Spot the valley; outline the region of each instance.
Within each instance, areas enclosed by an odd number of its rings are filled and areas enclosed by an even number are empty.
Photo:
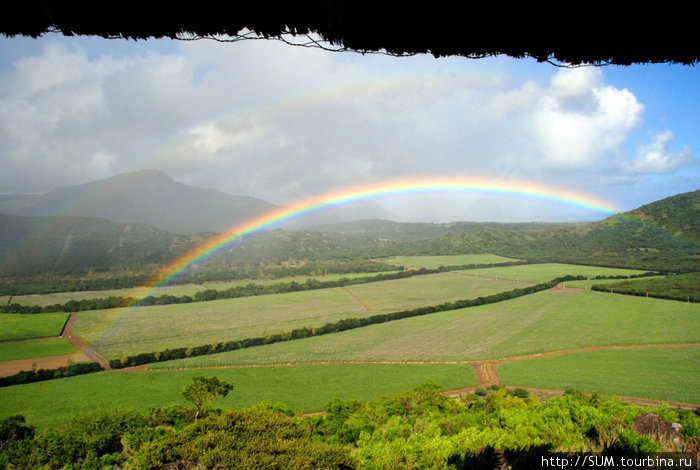
[[[71,420],[91,419],[97,413],[154,413],[156,409],[183,409],[180,391],[199,376],[214,376],[235,385],[229,396],[211,401],[212,408],[231,411],[267,406],[319,425],[332,418],[336,406],[360,409],[414,389],[419,396],[476,406],[495,400],[521,400],[522,406],[555,406],[556,400],[610,400],[625,409],[672,409],[687,422],[700,404],[700,341],[696,243],[685,225],[679,239],[650,239],[649,215],[635,231],[645,234],[643,244],[669,248],[665,261],[657,264],[647,251],[630,249],[641,241],[618,226],[632,215],[596,223],[582,231],[581,224],[498,228],[483,225],[466,232],[451,232],[430,238],[375,239],[332,232],[269,230],[233,245],[220,255],[189,267],[171,283],[155,284],[153,279],[167,278],[174,253],[156,248],[160,262],[139,248],[110,269],[88,264],[73,275],[62,269],[7,275],[0,324],[0,421],[20,414],[37,430],[69,429]],[[586,234],[605,230],[607,243],[596,248],[605,263],[575,263],[587,257]],[[97,261],[112,248],[72,236],[73,250],[95,250]],[[48,251],[33,266],[65,262]],[[546,258],[540,254],[554,243],[567,247],[566,256],[554,248]],[[140,230],[164,240],[180,237],[165,232]],[[624,258],[605,252],[627,245]],[[277,244],[272,256],[264,249],[266,243]],[[428,387],[439,395],[419,395]],[[115,226],[122,235],[134,232]],[[669,261],[683,269],[669,270]],[[658,213],[655,205],[644,214]]]

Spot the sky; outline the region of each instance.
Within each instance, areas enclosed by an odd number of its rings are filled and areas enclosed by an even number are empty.
[[[38,39],[0,37],[0,194],[45,192],[57,187],[79,184],[141,169],[159,169],[184,183],[287,205],[334,191],[403,178],[475,178],[508,183],[530,183],[598,198],[623,211],[672,195],[700,188],[700,68],[670,64],[564,68],[528,59],[492,58],[475,60],[458,57],[436,59],[428,55],[401,58],[293,47],[276,41],[247,41],[232,43],[160,40],[130,41],[48,34]],[[473,194],[418,194],[375,200],[379,212],[398,221],[446,222],[460,220],[487,221],[561,221],[600,220],[604,215],[578,207],[517,196]]]

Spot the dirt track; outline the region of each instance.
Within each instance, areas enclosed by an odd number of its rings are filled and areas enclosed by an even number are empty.
[[[100,355],[80,339],[73,335],[73,326],[77,317],[77,313],[71,313],[68,318],[59,337],[48,337],[51,338],[64,338],[71,342],[79,351],[76,353],[65,355],[40,357],[34,358],[0,362],[0,377],[10,376],[22,371],[30,371],[35,367],[39,369],[54,369],[78,362],[91,361],[97,362],[104,370],[109,370],[109,363]],[[12,342],[25,341],[33,341],[40,340],[40,337],[31,339],[14,341]]]
[[[103,369],[108,370],[110,369],[109,364],[105,359],[80,339],[73,335],[73,327],[77,317],[77,312],[70,313],[70,315],[68,320],[65,325],[62,333],[62,337],[68,340],[86,356],[91,360],[99,364]]]
[[[341,288],[348,294],[357,302],[364,307],[366,311],[370,311],[371,309],[366,303],[355,294],[344,286]]]

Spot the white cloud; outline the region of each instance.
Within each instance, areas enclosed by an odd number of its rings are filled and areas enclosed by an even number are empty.
[[[533,116],[534,122],[534,133],[539,139],[544,161],[556,167],[576,169],[587,168],[597,164],[609,154],[619,152],[629,132],[639,124],[644,107],[631,92],[604,85],[602,71],[590,67],[570,70],[566,69],[561,71],[552,78],[550,88],[543,93]]]
[[[631,162],[630,171],[637,173],[656,173],[660,174],[667,173],[673,173],[684,167],[692,165],[697,165],[691,154],[691,149],[687,146],[677,151],[669,151],[669,147],[674,138],[674,133],[667,129],[666,131],[653,135],[650,143],[638,149],[636,158]]]
[[[0,76],[0,149],[5,169],[0,175],[0,192],[48,190],[57,185],[74,184],[141,168],[158,168],[185,182],[284,203],[344,187],[404,176],[436,175],[502,177],[584,189],[618,172],[620,161],[629,161],[622,151],[631,131],[640,125],[644,107],[631,91],[605,84],[604,68],[558,69],[542,63],[537,76],[493,75],[481,71],[481,62],[445,61],[426,56],[400,58],[338,54],[290,47],[274,42],[220,44],[207,42],[183,43],[172,53],[149,53],[147,42],[139,55],[89,57],[82,49],[48,41],[38,55],[18,61]],[[669,172],[688,163],[690,149],[672,152],[662,134],[641,151],[624,177],[634,179],[647,172]]]

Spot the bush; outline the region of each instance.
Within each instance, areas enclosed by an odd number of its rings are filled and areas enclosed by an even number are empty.
[[[517,388],[511,391],[510,390],[510,394],[519,398],[525,399],[529,397],[530,393],[526,390],[522,388]]]

